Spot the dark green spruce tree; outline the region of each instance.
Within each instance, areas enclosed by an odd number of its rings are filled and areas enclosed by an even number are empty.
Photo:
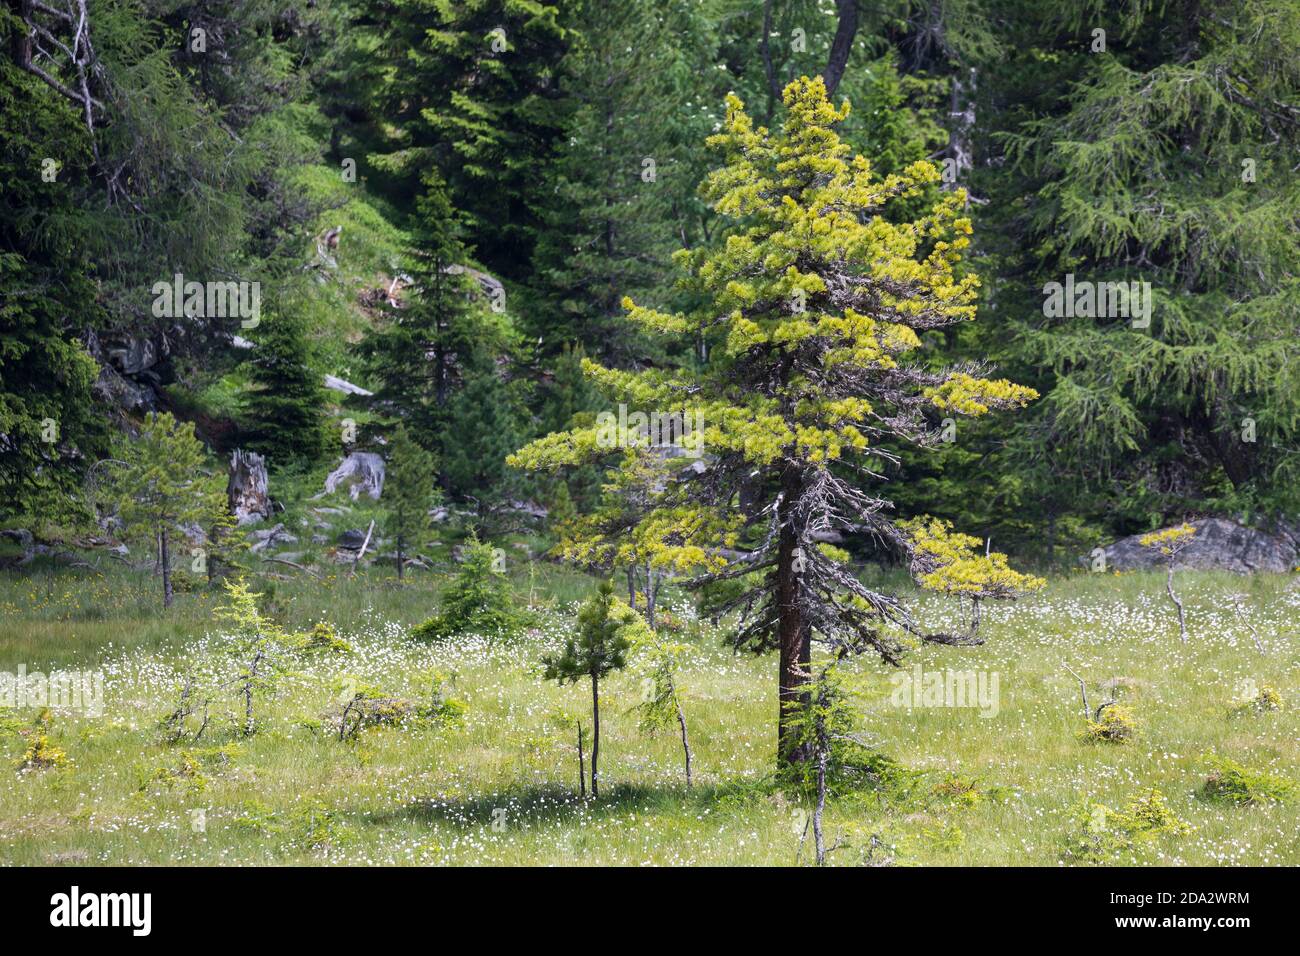
[[[1159,7],[1132,5],[1104,18],[1093,3],[1079,1],[1049,8],[1023,3],[1003,4],[1017,34],[995,83],[1015,108],[1000,112],[998,175],[989,175],[987,216],[1009,243],[993,303],[1014,325],[1016,334],[1006,338],[1008,364],[1025,368],[1044,397],[1010,437],[1041,488],[1070,494],[1050,498],[1056,512],[1092,510],[1116,532],[1140,531],[1192,510],[1227,512],[1260,520],[1295,511],[1300,485],[1300,400],[1296,317],[1300,312],[1300,231],[1296,227],[1300,185],[1295,169],[1300,138],[1300,20],[1289,0],[1231,0],[1208,7],[1186,0]],[[1080,283],[1149,283],[1150,316],[1103,314],[1087,307]],[[1063,283],[1072,275],[1077,291],[1068,311],[1045,307],[1050,283]],[[1082,482],[1090,497],[1072,494]]]
[[[410,262],[412,282],[399,306],[389,309],[361,343],[361,352],[370,362],[374,379],[379,382],[374,405],[384,416],[404,421],[415,441],[436,456],[446,470],[458,442],[491,439],[487,436],[457,434],[451,425],[459,413],[451,405],[468,378],[494,374],[495,358],[509,347],[512,338],[506,313],[495,311],[467,264],[470,254],[462,238],[463,226],[438,175],[431,170],[425,177],[425,190],[417,201]]]
[[[714,127],[718,96],[711,88],[709,30],[688,4],[582,1],[568,9],[575,31],[559,73],[565,94],[552,108],[566,142],[545,169],[549,188],[541,194],[534,268],[534,302],[529,302],[527,334],[539,340],[543,357],[552,357],[575,342],[606,363],[627,365],[651,347],[624,318],[620,304],[623,295],[668,291],[669,257],[679,246],[695,241],[705,208],[694,194],[703,173],[695,145]]]
[[[480,261],[495,275],[523,279],[531,256],[533,196],[547,188],[540,159],[555,145],[559,133],[543,105],[560,94],[555,72],[567,41],[557,5],[539,0],[376,0],[366,5],[366,18],[379,33],[369,56],[386,67],[370,99],[389,136],[376,145],[370,161],[388,177],[386,187],[395,201],[402,204],[433,166],[439,169],[447,182],[451,201],[471,222]]]
[[[387,516],[387,530],[395,542],[397,575],[399,580],[403,577],[404,559],[411,549],[420,545],[429,523],[428,511],[435,501],[436,470],[432,456],[412,440],[404,425],[399,425],[394,432],[390,449],[383,495]]]
[[[248,434],[246,445],[264,454],[275,467],[293,463],[306,464],[317,461],[325,452],[328,440],[323,410],[325,395],[321,373],[314,357],[314,349],[303,313],[295,309],[286,309],[262,317],[255,335],[257,346],[245,363],[254,389],[245,400],[244,427]]]
[[[92,161],[88,132],[72,103],[53,94],[37,77],[18,68],[9,54],[23,27],[7,9],[0,9],[0,177],[5,185],[0,194],[0,520],[66,517],[85,463],[105,451],[107,438],[103,417],[93,404],[92,387],[99,369],[78,338],[102,318],[92,283],[85,277],[85,222],[78,205]]]

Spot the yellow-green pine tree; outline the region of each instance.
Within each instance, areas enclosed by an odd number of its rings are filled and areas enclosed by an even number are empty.
[[[813,639],[840,653],[871,651],[896,664],[907,637],[951,642],[958,637],[922,633],[897,599],[865,587],[841,558],[815,545],[823,532],[852,529],[873,533],[906,550],[911,540],[884,514],[890,505],[880,488],[881,440],[890,437],[923,447],[941,440],[940,417],[1022,406],[1036,396],[1033,390],[988,377],[978,364],[942,369],[922,360],[920,333],[974,319],[978,278],[957,271],[971,232],[962,191],[945,192],[927,213],[914,221],[890,221],[891,205],[916,196],[940,178],[936,166],[920,161],[893,175],[877,177],[868,158],[853,155],[834,130],[850,107],[830,104],[821,78],[801,78],[784,89],[785,121],[780,133],[755,126],[738,99],[731,96],[723,131],[709,139],[725,162],[708,177],[701,191],[731,226],[719,246],[677,254],[705,308],[691,314],[667,314],[625,300],[629,318],[656,333],[717,341],[705,370],[611,370],[587,361],[584,367],[600,386],[646,414],[680,415],[701,445],[703,468],[682,468],[664,483],[628,535],[662,568],[703,571],[696,581],[742,576],[747,584],[737,646],[779,652],[779,760],[802,760],[786,716],[807,693]],[[636,468],[645,448],[611,449],[599,425],[542,437],[513,456],[512,463],[529,468],[561,467],[621,453],[625,467]],[[728,561],[723,552],[743,540],[754,545],[743,559]]]

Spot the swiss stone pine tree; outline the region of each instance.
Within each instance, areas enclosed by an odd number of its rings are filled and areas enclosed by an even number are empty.
[[[436,471],[432,456],[413,441],[404,425],[399,425],[393,437],[383,495],[388,515],[387,531],[395,539],[398,580],[403,577],[404,557],[411,547],[420,544],[420,537],[428,528],[428,512],[435,498]]]
[[[702,571],[694,580],[745,579],[736,646],[779,653],[779,761],[802,761],[807,755],[788,729],[788,716],[806,696],[814,639],[838,654],[871,652],[896,665],[910,639],[952,643],[964,637],[923,632],[899,599],[864,586],[846,564],[816,546],[817,537],[832,530],[866,530],[906,550],[909,540],[885,515],[890,505],[879,484],[881,439],[893,437],[924,448],[939,440],[938,416],[1021,406],[1036,396],[1032,390],[988,377],[979,363],[940,368],[922,358],[920,333],[974,319],[977,277],[956,271],[971,230],[961,190],[945,193],[921,218],[895,223],[886,218],[891,206],[939,180],[937,167],[920,160],[899,173],[878,179],[868,158],[852,155],[835,130],[850,108],[831,105],[821,79],[801,78],[784,88],[784,129],[756,128],[738,98],[730,97],[723,131],[709,140],[725,161],[704,183],[703,193],[730,225],[719,247],[679,254],[681,264],[709,305],[691,314],[668,314],[627,301],[630,319],[657,333],[686,337],[705,333],[717,339],[710,364],[698,373],[681,370],[614,371],[588,362],[590,375],[633,407],[665,413],[699,410],[705,421],[703,471],[685,468],[665,485],[631,534],[652,533],[658,547],[650,560],[663,569]],[[547,436],[521,450],[512,460],[525,467],[560,467],[604,454],[595,426]],[[718,549],[748,545],[748,556],[729,563]],[[623,460],[636,466],[634,449]]]
[[[920,517],[898,525],[911,539],[911,572],[917,584],[928,590],[971,599],[970,635],[973,639],[979,632],[981,602],[987,599],[1013,601],[1025,594],[1046,586],[1046,579],[1016,571],[1010,567],[1006,553],[987,551],[987,544],[976,537],[952,531],[950,522],[932,517]],[[986,545],[986,554],[977,550],[981,543]]]
[[[227,506],[220,476],[206,474],[204,449],[195,437],[193,423],[179,423],[168,413],[153,413],[142,424],[138,438],[125,444],[121,456],[110,473],[110,498],[118,504],[120,516],[127,534],[148,540],[157,546],[157,561],[161,571],[164,607],[170,607],[173,598],[171,545],[178,537],[183,543],[187,530],[196,527],[202,529],[221,524]]]

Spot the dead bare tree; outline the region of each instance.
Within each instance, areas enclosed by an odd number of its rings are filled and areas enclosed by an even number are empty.
[[[1266,649],[1261,640],[1257,629],[1247,615],[1245,606],[1248,596],[1244,594],[1238,593],[1227,596],[1233,602],[1236,613],[1239,619],[1248,629],[1257,650],[1262,654],[1266,653]]]
[[[1063,662],[1065,669],[1079,682],[1085,720],[1099,721],[1102,713],[1105,709],[1118,703],[1118,698],[1114,697],[1101,703],[1097,708],[1095,713],[1091,710],[1087,694],[1086,683],[1082,677],[1067,664]]]
[[[197,694],[198,687],[193,677],[187,677],[182,688],[177,708],[164,721],[164,726],[167,730],[169,742],[176,743],[186,735],[186,721],[192,716],[200,716],[200,723],[192,738],[195,743],[202,737],[209,723],[209,708],[212,701],[211,697]]]
[[[376,522],[372,519],[369,524],[364,540],[353,562],[349,576],[355,576],[357,570],[361,560],[369,544]]]
[[[15,64],[38,78],[61,95],[79,105],[95,150],[96,111],[102,111],[105,105],[91,93],[92,80],[102,86],[103,70],[95,54],[90,40],[90,22],[86,0],[65,0],[62,8],[36,0],[7,0],[9,8],[27,27],[27,34],[15,33],[10,46]],[[67,82],[60,80],[59,75],[70,77]]]

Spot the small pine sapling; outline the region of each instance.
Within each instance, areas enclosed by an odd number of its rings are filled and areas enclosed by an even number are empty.
[[[428,528],[428,512],[435,499],[436,470],[433,457],[412,439],[404,425],[399,425],[395,432],[389,459],[387,480],[384,487],[384,498],[387,503],[387,529],[395,541],[397,578],[402,580],[406,554],[411,548],[421,543],[421,536]]]
[[[1188,639],[1185,617],[1184,607],[1173,587],[1173,579],[1179,555],[1191,545],[1197,532],[1195,526],[1185,523],[1181,525],[1144,535],[1138,540],[1142,546],[1158,550],[1165,559],[1167,568],[1166,591],[1177,612],[1181,642],[1186,644]]]
[[[254,700],[256,695],[273,693],[281,676],[277,653],[285,642],[285,636],[279,626],[265,617],[258,609],[257,600],[262,594],[250,591],[244,579],[233,582],[222,582],[228,594],[228,603],[214,610],[214,618],[232,625],[231,651],[239,662],[239,673],[223,686],[233,687],[244,706],[243,734],[250,737],[255,733]]]
[[[645,637],[637,637],[635,646],[649,672],[643,679],[642,701],[636,708],[640,715],[639,730],[649,736],[677,724],[680,734],[684,756],[685,779],[688,788],[692,786],[692,756],[687,727],[679,693],[678,674],[682,658],[688,649],[687,645],[662,639],[647,626],[643,632]]]
[[[142,423],[138,439],[123,444],[118,458],[111,461],[116,468],[107,484],[110,496],[119,506],[119,515],[126,533],[146,537],[157,545],[157,565],[161,571],[164,608],[169,608],[173,600],[172,561],[171,547],[176,535],[183,536],[189,528],[225,527],[226,498],[219,477],[205,473],[205,450],[195,437],[193,423],[179,423],[168,413],[152,413]]]
[[[824,821],[827,797],[835,780],[847,776],[862,748],[862,743],[855,731],[858,723],[858,715],[849,692],[833,661],[828,661],[811,680],[811,692],[805,699],[788,702],[786,717],[796,746],[802,747],[810,759],[783,768],[784,776],[797,791],[811,796],[814,803],[810,824],[813,832],[816,866],[824,865],[828,853],[837,847],[827,848],[824,833]],[[807,830],[806,825],[800,840],[800,853]]]
[[[596,594],[583,605],[578,614],[576,635],[569,636],[561,653],[543,657],[544,680],[555,680],[561,685],[587,678],[591,680],[593,725],[591,757],[591,791],[593,798],[598,797],[598,763],[600,736],[599,681],[611,672],[625,668],[632,643],[628,628],[640,622],[634,612],[615,597],[612,581],[602,581]]]
[[[1007,555],[999,552],[978,553],[979,538],[953,531],[951,522],[926,516],[901,523],[900,527],[909,535],[912,543],[911,573],[915,581],[925,590],[971,598],[971,615],[968,634],[971,643],[978,643],[981,601],[988,599],[1011,601],[1045,586],[1045,579],[1015,571],[1009,567]]]
[[[414,636],[422,638],[440,638],[472,631],[489,636],[507,636],[512,634],[524,623],[524,614],[516,607],[515,598],[496,550],[482,541],[474,533],[466,545],[460,569],[442,599],[442,606],[439,612],[415,628]]]

